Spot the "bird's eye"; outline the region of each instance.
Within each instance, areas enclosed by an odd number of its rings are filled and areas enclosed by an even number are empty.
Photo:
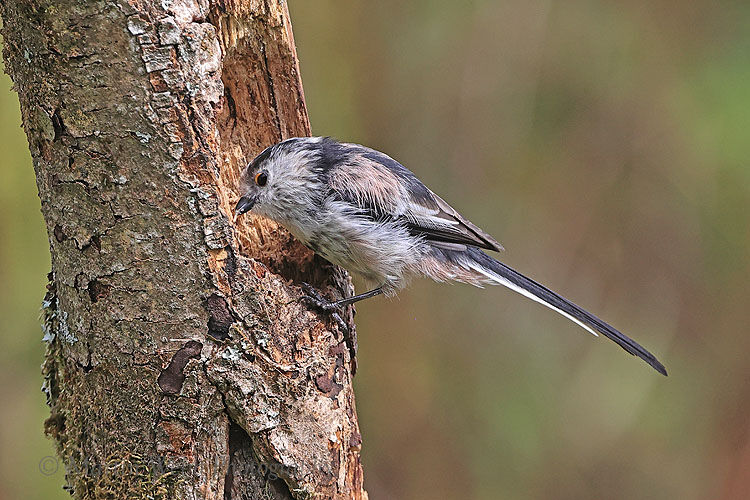
[[[255,175],[254,180],[257,185],[261,187],[265,186],[268,180],[267,175],[265,172],[260,172]]]

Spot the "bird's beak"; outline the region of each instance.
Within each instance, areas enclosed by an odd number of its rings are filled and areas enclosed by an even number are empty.
[[[246,196],[241,197],[238,201],[234,211],[234,215],[235,221],[238,216],[247,212],[252,209],[258,199],[254,196]]]

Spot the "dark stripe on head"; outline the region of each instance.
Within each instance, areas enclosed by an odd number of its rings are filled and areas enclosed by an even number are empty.
[[[326,174],[338,164],[349,161],[353,154],[352,148],[344,145],[335,140],[330,137],[324,137],[316,144],[310,144],[319,155],[319,159],[316,165],[317,169],[322,173]]]
[[[248,170],[252,172],[258,170],[261,165],[270,157],[275,147],[276,146],[269,146],[263,150],[260,154],[256,156],[248,166]]]
[[[326,174],[339,163],[347,161],[352,157],[353,153],[351,146],[342,144],[330,137],[300,137],[286,140],[272,147],[277,149],[273,150],[273,154],[290,153],[294,151],[301,152],[309,152],[315,160],[312,167],[322,174]]]

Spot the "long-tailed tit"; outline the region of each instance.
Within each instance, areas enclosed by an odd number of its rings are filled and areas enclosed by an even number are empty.
[[[341,143],[329,138],[292,138],[267,148],[248,165],[241,175],[241,197],[235,208],[236,217],[250,210],[279,222],[301,241],[329,261],[362,276],[377,285],[373,290],[334,302],[323,303],[324,309],[331,310],[380,294],[392,295],[407,284],[410,276],[423,275],[440,282],[453,280],[479,286],[490,284],[503,285],[554,310],[596,335],[600,332],[631,354],[641,358],[659,372],[666,375],[665,367],[649,351],[608,324],[540,284],[487,255],[483,250],[501,251],[502,247],[495,239],[465,218],[427,187],[409,170],[387,155],[361,145]]]

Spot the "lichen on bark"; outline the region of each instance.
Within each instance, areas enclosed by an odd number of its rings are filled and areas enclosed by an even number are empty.
[[[75,498],[151,497],[156,498],[365,498],[359,453],[361,445],[352,386],[352,357],[343,335],[332,321],[303,306],[296,283],[303,279],[339,296],[352,293],[348,275],[318,258],[272,222],[250,216],[237,227],[229,220],[240,168],[263,147],[289,136],[310,134],[287,8],[280,1],[138,0],[19,0],[2,3],[4,58],[19,98],[49,237],[53,268],[44,307],[44,330],[48,349],[43,367],[44,387],[52,413],[45,426],[66,466],[67,486]]]

